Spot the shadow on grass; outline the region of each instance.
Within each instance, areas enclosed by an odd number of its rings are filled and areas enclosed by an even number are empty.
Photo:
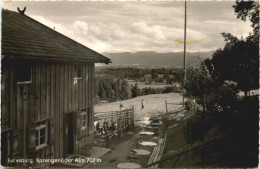
[[[204,143],[211,142],[191,152],[189,152],[166,161],[162,162],[159,167],[162,168],[187,168],[191,167],[194,168],[198,168],[231,167],[258,167],[258,134],[255,139],[241,138],[237,138],[217,135],[213,138],[208,136]],[[187,143],[187,139],[185,135],[185,127],[188,120],[175,121],[177,120],[167,120],[167,118],[164,122],[165,130],[167,130],[168,134],[163,156],[162,159],[164,159],[175,154],[177,154],[196,147],[201,145],[200,141],[196,142],[191,146],[191,145]],[[204,159],[202,163],[202,151],[204,154]],[[213,141],[216,139],[218,141]]]

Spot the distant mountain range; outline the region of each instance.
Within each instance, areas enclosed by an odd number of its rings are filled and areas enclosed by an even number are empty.
[[[112,61],[113,62],[108,65],[113,66],[121,66],[140,67],[173,67],[177,68],[179,67],[183,67],[183,52],[179,52],[159,53],[151,51],[139,51],[141,52],[132,53],[128,52],[116,53],[103,53],[103,55],[111,59]],[[187,52],[186,57],[186,62],[187,66],[196,64],[199,60],[203,60],[207,58],[211,58],[214,51],[209,51],[211,52],[198,52],[190,53],[192,52]]]

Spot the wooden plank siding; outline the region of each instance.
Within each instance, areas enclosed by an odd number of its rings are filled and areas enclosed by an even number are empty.
[[[64,83],[67,83],[65,82],[64,81],[64,63],[61,63],[60,72],[60,92],[59,90],[60,98],[60,103],[59,120],[60,121],[59,128],[59,135],[60,139],[59,143],[60,147],[60,155],[63,155],[63,130],[64,130],[63,126],[63,122],[64,106]]]
[[[85,102],[86,98],[85,100],[85,92],[84,91],[86,90],[86,86],[84,84],[86,83],[83,83],[87,80],[85,80],[86,76],[86,71],[85,73],[86,69],[86,66],[84,65],[82,65],[82,93],[81,91],[82,97],[81,95],[82,99],[82,107],[87,107],[86,103]]]
[[[11,113],[9,114],[14,114],[14,116],[10,116],[10,127],[12,128],[16,128],[17,126],[16,127],[17,123],[17,114],[15,113],[16,111],[15,100],[16,102],[16,92],[15,94],[16,89],[15,91],[16,86],[14,84],[14,68],[12,65],[10,68],[9,80],[10,78],[10,91],[9,89],[10,97],[10,111]]]
[[[71,111],[75,111],[76,109],[76,102],[75,98],[76,100],[75,96],[76,98],[75,93],[76,89],[75,84],[76,86],[76,81],[73,77],[73,73],[72,73],[72,77],[71,78],[73,79],[71,79],[73,83],[72,84],[71,90],[72,94],[71,98],[72,98],[71,102],[72,104]],[[73,72],[74,68],[72,64],[71,68],[73,69],[71,71]]]
[[[52,156],[50,156],[54,158],[56,157],[55,148],[55,139],[56,127],[55,122],[56,124],[55,115],[56,115],[55,111],[56,93],[56,84],[55,86],[56,73],[55,64],[51,64],[53,65],[50,65],[50,83],[50,139],[49,137],[51,146],[51,152],[50,152]]]
[[[22,117],[22,111],[23,107],[22,102],[22,98],[20,94],[18,94],[22,92],[20,87],[18,85],[17,87],[17,122],[18,122],[17,126],[19,135],[18,138],[18,143],[21,143],[17,145],[19,146],[18,147],[19,155],[22,155],[22,135],[21,133],[23,128],[22,119],[21,121]]]
[[[90,106],[93,105],[94,105],[95,89],[94,91],[95,86],[95,82],[94,84],[95,79],[94,64],[91,64],[90,69],[91,67],[91,76],[90,81],[89,79],[91,86],[89,87],[93,90],[90,90],[91,95],[90,99],[91,101],[89,107],[91,107],[91,112],[92,112],[90,117],[90,121],[94,121],[94,106]],[[91,131],[92,134],[94,131],[94,123],[91,123],[90,127]]]
[[[68,86],[68,97],[69,109],[68,107],[69,112],[72,112],[72,98],[73,100],[72,96],[73,82],[72,73],[70,72],[74,71],[72,69],[72,64],[69,64],[68,67],[69,71],[67,72],[69,72],[68,77],[68,83],[69,81]]]
[[[38,116],[38,120],[47,118],[46,115],[46,79],[47,81],[46,76],[46,64],[41,64],[43,65],[40,65],[41,70],[39,71],[41,71],[40,76],[40,96],[41,94],[40,101],[40,110]]]
[[[68,103],[68,87],[69,83],[68,79],[69,69],[69,64],[65,64],[64,67],[65,65],[64,70],[64,83],[65,81],[64,86],[64,109],[66,112],[64,113],[68,113],[69,108]]]
[[[8,84],[9,78],[8,80],[9,76],[8,71],[2,71],[2,72],[1,76],[2,74],[1,87],[1,113],[2,111],[1,120],[1,130],[7,130],[9,127],[8,121],[9,123],[8,114],[9,110],[8,109],[9,105],[8,104],[8,100],[9,100],[7,96],[8,96],[8,91],[9,87]]]
[[[59,133],[60,121],[59,122],[60,116],[59,118],[60,114],[60,94],[59,96],[60,88],[60,65],[58,62],[55,66],[56,70],[56,76],[55,80],[56,82],[55,87],[56,85],[55,95],[55,99],[56,97],[55,102],[55,133],[54,137],[55,141],[55,156],[56,158],[60,156],[60,152],[59,148],[60,149],[59,145],[60,141]]]
[[[29,107],[30,106],[29,103],[29,87],[28,85],[25,85],[21,86],[23,94],[22,92],[22,96],[23,112],[23,123],[22,130],[25,131],[27,130],[28,124]],[[22,136],[23,138],[22,142],[23,144],[22,148],[23,146],[23,156],[27,158],[27,146],[24,145],[27,145],[27,139],[26,137],[27,133],[25,132],[24,131]]]
[[[89,73],[90,75],[89,70],[89,64],[85,65],[85,73],[86,71],[85,79],[86,89],[90,88],[89,85],[88,80],[89,82]],[[85,98],[86,100],[85,101],[86,107],[90,107],[89,100],[89,92],[90,94],[89,90],[85,90],[84,94],[85,92]],[[88,132],[89,134],[89,130],[88,128]]]
[[[29,95],[30,101],[29,109],[30,107],[29,114],[29,128],[31,128],[35,125],[33,125],[33,121],[35,121],[35,109],[36,97],[36,93],[35,95],[36,90],[34,86],[35,85],[30,85],[30,91]],[[32,81],[35,81],[35,76],[36,78],[35,74],[36,72],[35,68],[32,68]],[[14,105],[15,107],[15,104]]]
[[[52,118],[51,117],[51,98],[50,100],[51,94],[51,65],[47,64],[46,77],[46,117]]]
[[[40,119],[40,109],[41,97],[40,93],[41,95],[40,89],[41,91],[40,85],[41,87],[41,82],[40,84],[41,78],[41,66],[35,66],[36,71],[35,78],[35,90],[36,94],[35,92],[36,96],[36,108],[34,114],[35,112],[35,117],[34,121],[36,121]]]
[[[87,73],[88,71],[88,79],[87,84],[88,82],[88,87],[91,88],[91,81],[90,83],[91,79],[91,64],[88,64],[87,70],[88,68]],[[88,107],[90,107],[91,103],[91,91],[88,91],[88,96],[87,94],[88,100]],[[88,131],[89,129],[89,134],[91,132],[90,125]]]
[[[73,63],[65,63],[46,62],[42,63],[38,62],[34,62],[32,65],[32,83],[18,85],[15,74],[16,68],[15,64],[9,63],[10,64],[7,71],[2,72],[1,93],[2,105],[1,103],[2,126],[2,130],[11,128],[11,133],[18,133],[14,136],[18,139],[18,148],[19,156],[24,157],[29,152],[24,145],[29,144],[30,138],[24,131],[33,128],[41,121],[47,120],[49,125],[48,146],[40,150],[36,151],[35,157],[44,158],[59,158],[64,157],[64,147],[67,142],[63,143],[66,136],[64,118],[67,113],[73,113],[74,122],[76,122],[77,113],[80,113],[83,108],[90,107],[91,113],[89,117],[91,119],[87,119],[90,123],[86,134],[93,133],[94,111],[93,101],[94,97],[94,88],[95,84],[94,79],[94,63],[87,63],[81,64],[81,79],[75,80],[73,75],[74,67]],[[74,146],[74,153],[79,153],[79,146],[83,146],[91,143],[87,142],[88,138],[81,139],[80,133],[76,132],[76,123],[74,123]],[[8,140],[11,144],[9,147],[12,155],[14,138],[9,137]],[[47,167],[45,165],[40,167]]]

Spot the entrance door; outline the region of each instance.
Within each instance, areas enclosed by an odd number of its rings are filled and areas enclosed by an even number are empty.
[[[26,158],[28,154],[27,143],[27,130],[29,121],[28,116],[30,108],[30,99],[29,95],[30,91],[30,85],[26,84],[19,84],[21,85],[17,85],[17,120],[18,124],[17,125],[19,136],[17,141],[15,138],[14,143],[14,150],[17,146],[17,148],[20,153],[21,157]]]
[[[64,153],[65,157],[69,154],[73,154],[74,152],[74,137],[73,133],[74,129],[73,125],[74,127],[73,113],[67,113],[69,114],[65,114],[64,119],[65,117],[64,122]]]

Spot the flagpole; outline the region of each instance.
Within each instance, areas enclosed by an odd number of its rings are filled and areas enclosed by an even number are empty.
[[[186,0],[185,1],[185,13],[184,28],[184,61],[183,59],[184,63],[183,61],[184,75],[184,84],[186,81],[186,33],[187,19],[187,14],[186,7],[187,9],[187,4]],[[183,95],[183,107],[185,106],[184,99],[185,101],[184,96],[184,92]]]

